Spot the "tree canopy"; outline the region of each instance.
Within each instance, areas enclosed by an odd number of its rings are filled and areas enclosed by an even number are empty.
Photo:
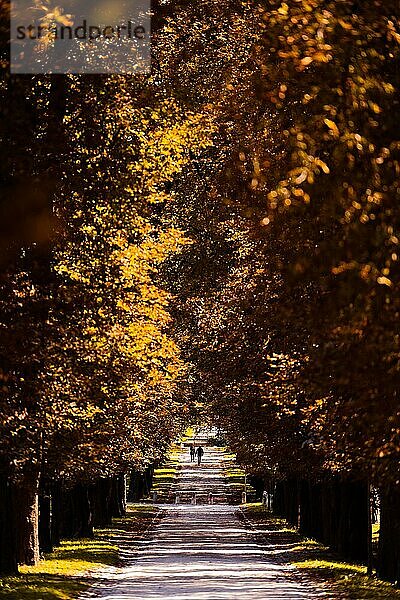
[[[161,458],[174,436],[190,421],[210,419],[226,430],[229,443],[249,471],[278,478],[344,476],[370,482],[382,490],[398,489],[400,440],[399,381],[399,225],[400,163],[399,84],[400,35],[398,2],[390,0],[302,0],[173,2],[154,3],[152,74],[139,76],[5,75],[2,90],[6,114],[1,129],[5,141],[0,168],[4,176],[1,308],[0,470],[3,477],[19,486],[33,475],[72,485],[148,467]]]

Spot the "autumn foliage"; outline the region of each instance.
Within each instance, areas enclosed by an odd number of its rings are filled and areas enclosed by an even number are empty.
[[[226,430],[229,442],[248,471],[276,484],[285,516],[296,515],[296,500],[302,497],[304,533],[323,534],[313,515],[334,496],[346,515],[339,523],[333,519],[325,540],[357,559],[365,559],[367,538],[346,546],[344,520],[363,536],[367,494],[371,486],[380,490],[384,523],[400,523],[397,505],[400,442],[399,379],[399,226],[400,162],[399,85],[400,35],[398,2],[387,0],[271,0],[267,2],[154,2],[153,71],[149,77],[85,76],[5,77],[4,98],[9,108],[2,128],[7,144],[0,168],[7,174],[3,214],[23,215],[2,246],[1,313],[1,476],[11,498],[17,486],[34,488],[56,481],[67,489],[146,468],[161,458],[171,439],[190,418],[210,419]],[[395,534],[382,527],[379,572],[390,581],[400,580],[400,548]],[[348,498],[352,496],[365,508],[359,520]]]

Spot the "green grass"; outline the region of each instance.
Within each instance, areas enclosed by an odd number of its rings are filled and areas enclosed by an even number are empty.
[[[154,477],[169,476],[173,475],[176,471],[176,469],[174,468],[159,468],[155,470],[155,472]]]
[[[66,540],[50,554],[45,555],[38,565],[33,567],[21,566],[19,576],[0,579],[0,599],[17,600],[72,600],[77,597],[93,583],[92,575],[95,571],[108,566],[113,566],[119,563],[118,547],[110,541],[111,537],[119,532],[135,532],[143,530],[155,515],[158,510],[148,505],[129,505],[127,511],[127,516],[120,519],[114,519],[112,527],[108,529],[96,530],[94,539]]]
[[[152,487],[150,491],[150,497],[156,491],[158,495],[158,501],[166,501],[170,489],[176,478],[180,460],[181,447],[174,443],[169,450],[164,464],[159,468],[155,469],[153,479]]]
[[[237,492],[239,493],[245,491],[245,474],[244,470],[239,467],[236,467],[232,465],[227,465],[224,470],[224,476],[226,480],[229,485],[232,492]],[[247,496],[255,495],[255,491],[247,479],[246,490],[247,488]]]
[[[21,575],[14,578],[8,578],[0,582],[0,598],[5,598],[9,600],[71,600],[87,589],[88,585],[86,579],[70,575],[66,576],[41,574],[37,574]]]
[[[177,468],[160,468],[155,470],[153,478],[152,491],[156,491],[160,484],[172,484],[176,476]]]
[[[287,560],[312,578],[322,582],[326,582],[332,590],[337,590],[349,600],[400,600],[400,590],[396,590],[393,586],[374,577],[368,576],[366,567],[361,565],[343,562],[328,549],[314,540],[301,537],[295,528],[289,526],[284,519],[275,518],[265,510],[261,503],[255,503],[244,506],[244,512],[251,522],[255,524],[258,530],[266,530],[262,535],[269,543],[282,544],[287,548]],[[378,527],[374,527],[373,534],[378,535]]]
[[[323,559],[322,557],[318,559],[308,560],[293,563],[296,567],[305,571],[311,575],[332,582],[341,591],[345,592],[350,600],[379,600],[400,599],[400,592],[391,585],[375,578],[367,575],[366,567],[359,565],[333,560]]]
[[[244,485],[245,479],[245,474],[243,470],[229,465],[229,466],[225,467],[224,472],[224,477],[230,487],[232,491],[244,491],[245,483]]]
[[[37,566],[32,567],[24,566],[20,567],[20,575],[15,577],[8,577],[0,580],[0,598],[15,600],[25,599],[30,600],[69,600],[76,597],[90,585],[90,573],[102,566],[117,564],[118,558],[118,548],[97,535],[94,539],[86,540],[69,540],[63,541],[61,546],[52,553],[47,555]]]

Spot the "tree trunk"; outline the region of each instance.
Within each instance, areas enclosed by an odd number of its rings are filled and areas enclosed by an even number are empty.
[[[283,486],[284,502],[284,516],[288,522],[290,524],[297,527],[298,525],[298,488],[296,479],[291,478],[285,481]]]
[[[338,532],[339,536],[336,548],[341,555],[348,560],[366,563],[368,556],[368,514],[367,507],[368,487],[366,482],[341,481],[341,505]]]
[[[52,552],[53,548],[51,526],[51,514],[52,512],[50,486],[46,483],[42,483],[40,487],[39,502],[39,544],[40,552],[47,553]]]
[[[368,481],[367,492],[367,508],[368,530],[367,534],[368,538],[368,551],[367,570],[367,574],[372,577],[373,571],[373,548],[372,541],[373,543],[372,537],[373,533],[372,524],[372,502],[371,504],[372,492],[371,486]]]
[[[93,529],[93,511],[90,499],[88,486],[81,484],[77,484],[70,490],[65,491],[63,495],[63,520],[61,532],[63,538],[92,538],[94,534]]]
[[[6,476],[0,474],[0,575],[14,575],[18,573],[18,567],[15,530],[15,508],[16,508],[12,485],[8,480]]]
[[[25,478],[21,483],[15,486],[17,514],[17,525],[16,529],[17,537],[17,559],[19,564],[36,565],[39,561],[40,556],[39,549],[39,534],[38,530],[39,518],[38,491],[39,491],[39,474],[30,474],[30,476]]]
[[[125,500],[126,496],[126,492],[125,475],[121,475],[113,477],[112,482],[111,505],[111,515],[114,517],[123,517],[126,513],[126,504]]]
[[[144,495],[149,496],[152,485],[154,473],[154,465],[152,464],[146,468],[144,475]]]
[[[340,515],[339,505],[340,497],[340,481],[335,477],[331,478],[326,478],[322,484],[320,492],[320,508],[321,522],[319,540],[326,545],[336,548],[337,546],[338,523]]]
[[[63,508],[63,501],[62,483],[59,481],[51,481],[51,540],[53,546],[59,546],[61,542],[62,512]]]
[[[315,482],[306,480],[300,481],[299,498],[300,509],[299,528],[300,532],[305,536],[317,539],[321,539],[323,530],[323,521],[324,517],[322,509],[323,498],[322,485],[320,482]]]
[[[377,573],[381,579],[400,585],[400,485],[392,484],[381,490],[381,513],[379,543]]]
[[[312,515],[311,521],[312,535],[315,539],[321,539],[322,533],[322,489],[323,485],[321,482],[317,482],[312,486],[311,493]]]
[[[275,485],[274,495],[273,502],[273,511],[276,516],[281,517],[285,517],[284,500],[284,485],[282,481],[278,480]]]
[[[363,562],[367,560],[368,554],[368,487],[365,482],[357,482],[335,478],[327,478],[319,483],[302,482],[300,488],[300,530],[303,535],[309,536],[338,551],[344,558]]]
[[[300,517],[299,530],[301,534],[308,537],[312,537],[311,516],[311,506],[310,491],[311,485],[309,481],[302,480],[300,483]]]
[[[94,515],[94,527],[103,528],[110,526],[112,521],[111,505],[112,485],[112,478],[100,478],[91,488],[91,495],[93,499]]]
[[[128,500],[131,502],[136,502],[143,498],[145,486],[144,479],[144,475],[137,471],[132,471],[131,475],[130,480],[128,495]]]
[[[269,479],[268,481],[268,485],[267,492],[268,490],[267,507],[268,511],[271,511],[272,507],[271,501],[273,493],[274,487],[273,480]]]

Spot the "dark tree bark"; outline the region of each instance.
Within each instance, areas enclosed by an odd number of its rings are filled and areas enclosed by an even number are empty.
[[[124,475],[117,476],[113,477],[112,482],[111,505],[111,515],[114,517],[123,517],[126,513],[126,484]]]
[[[310,537],[317,539],[321,539],[322,533],[322,487],[323,487],[321,482],[315,482],[312,484],[310,484]]]
[[[284,486],[284,503],[285,517],[288,522],[292,525],[297,527],[298,525],[299,506],[298,501],[299,501],[298,484],[296,479],[292,478],[285,481]]]
[[[15,514],[16,506],[13,492],[13,488],[6,476],[0,474],[0,575],[14,575],[18,573],[18,567],[16,543],[15,528]]]
[[[368,556],[368,512],[367,507],[368,487],[366,482],[341,481],[341,497],[340,514],[338,532],[338,542],[335,548],[345,559],[359,561],[366,563]]]
[[[251,485],[255,490],[256,492],[256,497],[260,499],[262,498],[263,491],[267,489],[267,485],[266,480],[265,478],[259,476],[249,475],[248,480]]]
[[[400,582],[400,485],[392,484],[381,490],[381,514],[378,558],[377,573],[380,578],[395,584],[399,586]]]
[[[368,554],[368,485],[364,482],[358,482],[335,478],[330,478],[317,483],[304,481],[300,485],[300,530],[302,534],[313,538],[329,546],[347,559],[366,562]]]
[[[132,502],[136,502],[142,499],[145,495],[149,495],[152,484],[154,472],[154,466],[152,465],[147,468],[145,472],[132,471],[129,484],[128,497],[128,501]]]
[[[367,551],[368,551],[367,570],[367,574],[372,577],[373,571],[373,564],[374,560],[373,551],[373,542],[372,538],[373,534],[372,521],[372,506],[371,502],[372,494],[372,489],[368,481],[367,494],[367,513],[368,523],[367,542],[368,546]]]
[[[62,483],[59,481],[52,481],[50,486],[51,492],[51,507],[52,511],[51,518],[51,540],[53,546],[59,546],[61,542],[62,511],[63,504],[63,500]]]
[[[53,550],[51,526],[52,505],[51,499],[50,484],[42,482],[40,486],[39,501],[39,547],[41,553],[48,553]]]
[[[298,526],[299,505],[299,493],[297,480],[293,478],[276,482],[274,493],[273,506],[274,515],[285,518],[289,523],[295,526]]]
[[[297,525],[297,487],[295,479],[286,479],[283,483],[283,515],[289,524],[293,525]]]
[[[321,520],[320,527],[319,540],[326,545],[337,548],[338,540],[338,525],[340,517],[340,484],[337,478],[326,478],[321,485],[319,496],[320,505],[319,512]]]
[[[275,485],[273,503],[273,512],[276,516],[281,517],[285,517],[284,502],[284,484],[282,481],[278,480]]]
[[[64,492],[63,497],[63,521],[61,531],[61,537],[66,538],[92,538],[94,534],[93,529],[93,509],[91,504],[89,490],[88,486],[81,484],[77,484],[71,489]]]
[[[300,483],[300,513],[299,530],[301,534],[305,536],[312,537],[312,516],[311,493],[311,482],[303,480]]]
[[[146,496],[149,496],[153,481],[154,474],[154,470],[155,468],[153,464],[147,467],[144,474],[144,482],[145,480],[144,491]]]
[[[40,556],[39,549],[39,533],[38,529],[39,519],[39,504],[38,500],[39,484],[39,474],[32,473],[25,477],[19,484],[15,486],[16,517],[17,551],[17,559],[19,564],[36,565],[39,561]]]
[[[111,478],[100,478],[91,488],[90,492],[93,500],[94,516],[93,522],[95,527],[102,528],[110,526],[112,521],[111,503],[112,487],[113,482]]]

